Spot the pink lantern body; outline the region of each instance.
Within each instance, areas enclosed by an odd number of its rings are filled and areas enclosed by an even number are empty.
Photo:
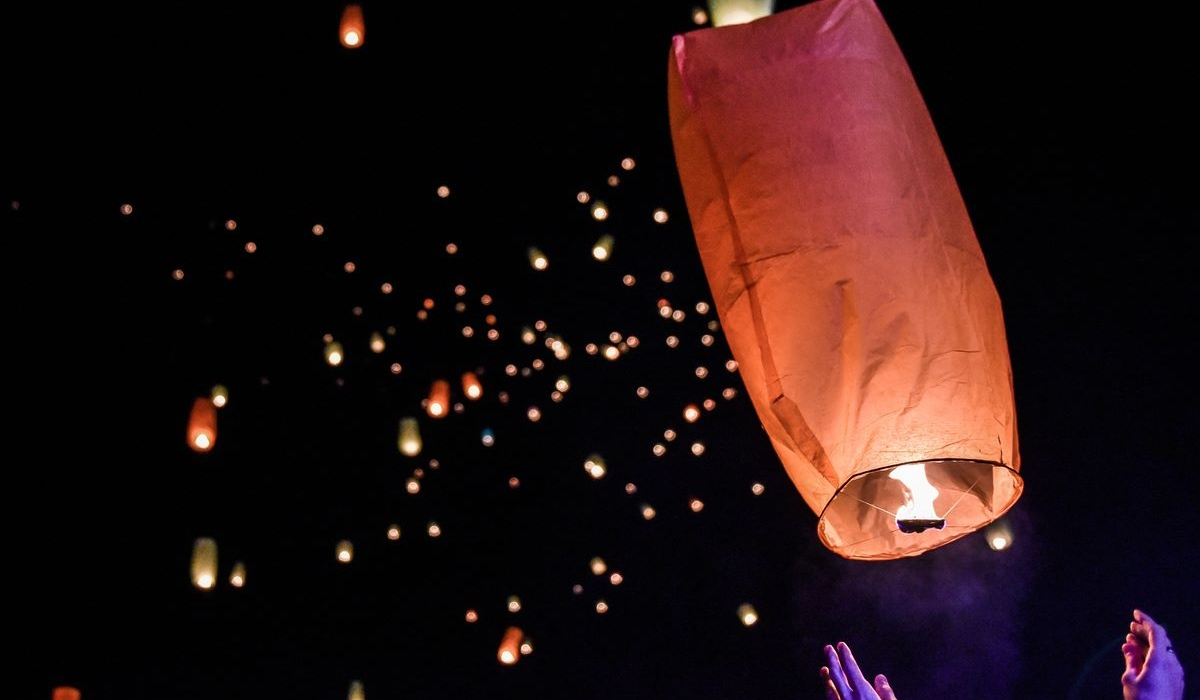
[[[832,551],[851,559],[889,559],[915,555],[959,538],[999,518],[1022,492],[1011,367],[1000,301],[934,125],[904,57],[872,0],[820,0],[744,24],[698,30],[674,37],[668,77],[670,120],[677,165],[695,237],[718,314],[750,397],[774,449],[804,500],[818,516],[818,535]],[[928,493],[931,502],[924,516],[907,518],[915,500]],[[898,477],[916,475],[918,487]]]

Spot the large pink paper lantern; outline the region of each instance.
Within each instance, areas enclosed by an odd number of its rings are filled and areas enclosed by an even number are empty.
[[[697,30],[674,37],[668,79],[671,132],[689,217],[717,312],[757,414],[788,475],[818,518],[818,536],[833,551],[849,559],[891,559],[919,554],[969,534],[1003,515],[1021,494],[1013,382],[1000,300],[929,112],[897,43],[872,0],[819,0],[747,23]]]

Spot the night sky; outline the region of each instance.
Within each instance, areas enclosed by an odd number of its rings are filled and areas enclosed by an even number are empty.
[[[930,109],[1003,303],[1014,377],[1024,494],[1004,519],[1015,535],[1012,548],[995,553],[980,532],[912,559],[847,561],[820,545],[814,515],[790,483],[745,395],[703,275],[673,161],[665,92],[671,36],[698,29],[689,2],[617,2],[473,7],[365,2],[366,45],[350,51],[336,41],[341,2],[248,10],[239,3],[7,7],[0,28],[5,66],[0,225],[7,263],[9,648],[4,698],[48,698],[56,685],[79,687],[85,700],[345,698],[356,680],[371,700],[515,698],[793,700],[820,698],[821,645],[847,640],[868,673],[885,672],[903,699],[1052,700],[1120,698],[1120,642],[1136,606],[1166,625],[1191,677],[1200,674],[1200,478],[1193,457],[1198,236],[1196,66],[1181,19],[1164,10],[1016,7],[934,0],[879,1]],[[214,450],[198,454],[184,440],[192,401],[226,386]],[[218,542],[219,583],[205,592],[190,583],[192,544],[201,536]],[[421,406],[434,379],[448,379],[457,408],[435,420]],[[507,627],[520,626],[532,648],[510,667],[496,660]],[[417,416],[424,446],[414,458],[398,451],[398,423]],[[467,400],[458,380],[465,371],[479,375],[483,396]],[[342,365],[325,362],[328,339],[345,347]],[[596,261],[591,246],[611,235],[612,257]],[[247,568],[244,587],[228,582],[236,561]],[[339,541],[353,542],[352,562],[334,556]],[[759,613],[752,627],[738,619],[746,602]],[[545,271],[530,265],[531,247],[547,255]],[[584,469],[588,459],[604,461],[600,479]]]

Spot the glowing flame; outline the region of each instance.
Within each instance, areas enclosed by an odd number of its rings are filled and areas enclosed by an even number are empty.
[[[920,532],[931,527],[940,529],[945,526],[944,520],[934,511],[934,502],[940,492],[930,484],[926,476],[925,465],[921,463],[914,463],[896,466],[889,474],[890,478],[900,481],[903,487],[904,501],[896,510],[896,521],[901,530],[908,532]]]

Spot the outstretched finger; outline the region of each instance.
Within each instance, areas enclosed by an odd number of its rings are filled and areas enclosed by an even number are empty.
[[[860,669],[849,646],[844,642],[838,642],[838,650],[844,667],[856,692],[862,697],[869,697],[874,688],[866,678]]]
[[[832,646],[826,645],[824,649],[828,664],[828,681],[841,700],[848,700],[852,697],[851,690],[847,681],[846,674],[842,660],[839,656],[839,651],[845,644],[839,641],[837,650]]]
[[[831,678],[829,667],[824,666],[820,668],[819,674],[823,682],[826,700],[841,700],[837,690]]]

